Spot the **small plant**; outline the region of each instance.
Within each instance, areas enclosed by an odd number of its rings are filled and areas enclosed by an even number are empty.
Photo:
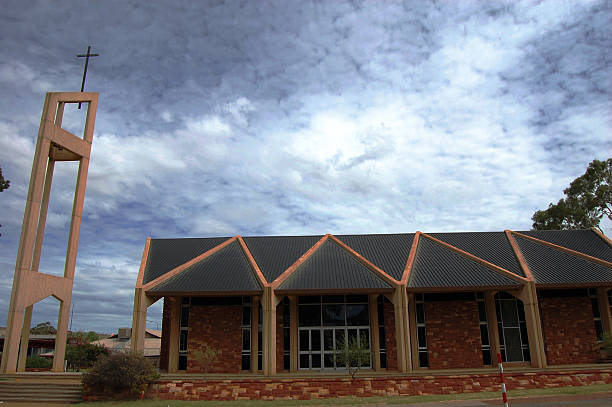
[[[145,358],[142,354],[132,353],[117,353],[109,356],[100,358],[89,371],[82,376],[82,383],[95,392],[107,394],[124,395],[131,397],[137,396],[146,389],[149,384],[159,378],[159,373],[150,361]]]
[[[370,350],[368,346],[368,339],[366,334],[362,334],[360,338],[356,336],[350,337],[348,343],[343,339],[337,341],[337,345],[334,351],[334,356],[337,366],[345,366],[352,379],[354,379],[356,374],[360,369],[362,367],[370,365]]]
[[[208,345],[205,342],[202,346],[203,350],[197,349],[192,352],[193,358],[200,363],[205,373],[208,373],[209,364],[217,359],[218,353],[215,349]]]
[[[52,361],[53,360],[38,356],[30,356],[32,357],[27,357],[26,362],[26,368],[50,368],[52,365]]]

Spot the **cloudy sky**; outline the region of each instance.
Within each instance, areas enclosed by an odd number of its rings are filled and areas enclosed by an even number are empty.
[[[73,296],[73,329],[108,331],[131,324],[133,289],[146,238],[250,235],[518,230],[530,228],[532,212],[558,200],[571,180],[583,173],[589,161],[611,156],[612,3],[604,1],[483,2],[453,1],[360,2],[260,1],[60,1],[9,0],[0,11],[0,166],[12,186],[0,194],[0,325],[5,324],[33,153],[45,91],[79,91],[84,60],[75,57],[90,45],[102,56],[91,59],[86,89],[100,94]],[[75,163],[57,163],[40,271],[60,275],[66,245],[76,171]],[[34,323],[57,319],[58,302],[48,299],[34,306]],[[82,124],[82,112],[68,107],[64,126],[77,132]],[[158,326],[160,304],[149,311],[150,328]]]

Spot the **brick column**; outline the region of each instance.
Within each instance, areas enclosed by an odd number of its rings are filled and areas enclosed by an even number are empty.
[[[180,327],[181,311],[182,297],[165,297],[169,300],[170,327],[168,351],[168,373],[174,373],[178,371],[179,348]],[[143,336],[143,342],[144,340],[144,334]]]

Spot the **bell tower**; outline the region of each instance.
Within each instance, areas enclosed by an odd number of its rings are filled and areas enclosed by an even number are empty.
[[[85,193],[87,176],[98,101],[98,93],[62,92],[46,93],[34,156],[17,257],[7,322],[0,372],[5,373],[24,371],[28,345],[33,305],[51,295],[60,302],[53,366],[53,371],[60,372],[64,370],[64,360],[76,258]],[[63,277],[38,272],[39,267],[55,161],[75,161],[79,162],[66,254]],[[79,137],[61,127],[65,105],[70,103],[87,104],[87,110],[83,136]]]

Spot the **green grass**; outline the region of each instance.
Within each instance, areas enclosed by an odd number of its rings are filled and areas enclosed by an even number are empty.
[[[347,397],[327,399],[301,400],[294,400],[288,401],[282,400],[272,401],[256,400],[226,401],[184,401],[164,400],[97,402],[79,403],[78,407],[168,407],[193,406],[214,407],[222,407],[271,406],[276,407],[309,405],[313,406],[336,405],[390,405],[455,400],[488,399],[502,398],[499,392],[483,392],[481,393],[469,393],[446,395],[418,396],[362,397]],[[598,385],[525,390],[508,391],[509,399],[515,397],[558,395],[589,394],[599,392],[612,392],[612,384]]]

